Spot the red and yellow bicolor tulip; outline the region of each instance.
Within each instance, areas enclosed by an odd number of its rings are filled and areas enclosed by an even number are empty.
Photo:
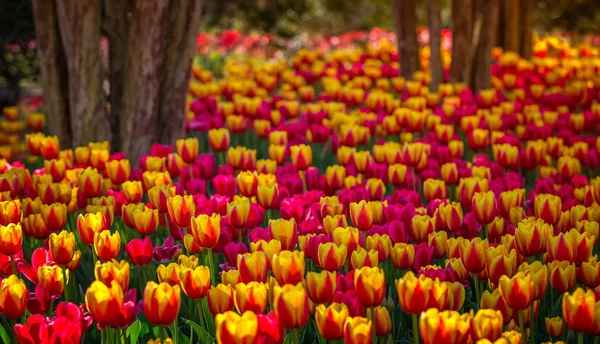
[[[0,288],[0,309],[5,317],[10,320],[14,320],[19,318],[24,314],[27,309],[27,301],[29,297],[29,292],[24,282],[15,275],[13,274],[2,281]]]
[[[122,289],[118,282],[113,280],[108,285],[100,281],[94,281],[87,290],[85,296],[85,301],[86,307],[92,317],[99,325],[108,326],[115,323],[118,317],[118,313],[121,309],[124,301],[124,294]]]
[[[372,342],[372,322],[366,318],[358,316],[356,317],[348,317],[344,324],[344,342],[348,344],[367,344]]]
[[[121,287],[124,292],[129,290],[130,277],[131,271],[129,262],[124,260],[120,261],[113,260],[105,263],[97,262],[96,264],[94,272],[96,280],[101,282],[110,287],[112,281],[116,281]]]
[[[170,326],[176,318],[179,312],[181,303],[181,293],[179,285],[172,286],[165,282],[158,284],[152,281],[147,283],[144,291],[143,308],[145,314],[149,322],[156,326]]]
[[[586,332],[593,327],[595,319],[596,299],[594,292],[590,290],[585,291],[581,288],[577,288],[572,294],[565,293],[562,300],[562,307],[563,317],[568,328],[573,331],[578,332]]]
[[[441,312],[433,308],[422,313],[419,319],[419,332],[424,344],[449,343],[467,343],[469,339],[471,319],[471,315],[468,313],[462,315],[455,311],[445,311]]]
[[[78,230],[80,237],[84,244],[88,245],[92,245],[93,243],[95,233],[101,232],[106,229],[106,221],[104,216],[100,213],[89,213],[84,215],[80,214],[77,219],[77,224]]]
[[[238,255],[237,260],[237,267],[239,272],[240,278],[242,282],[247,283],[254,281],[265,283],[267,282],[268,272],[267,257],[264,252],[258,251],[250,253],[246,253],[242,255]]]
[[[112,160],[105,163],[106,173],[111,182],[116,185],[120,185],[129,180],[131,173],[131,165],[129,160],[123,159],[121,160]]]
[[[94,239],[94,251],[100,260],[107,261],[114,259],[117,257],[120,251],[121,243],[121,238],[119,232],[117,231],[113,234],[111,234],[110,230],[105,230],[95,234]]]
[[[265,312],[269,302],[268,291],[267,284],[253,281],[249,283],[239,283],[234,286],[234,301],[235,307],[239,314],[247,311],[251,311],[255,313],[263,313]]]
[[[417,277],[409,270],[401,279],[396,280],[396,286],[398,298],[403,311],[410,314],[418,314],[426,310],[429,302],[433,281],[422,274]]]
[[[227,210],[227,217],[232,227],[237,228],[241,228],[245,225],[248,220],[250,209],[250,200],[245,197],[241,197],[231,201],[228,205]]]
[[[252,344],[256,342],[258,330],[258,320],[257,315],[253,312],[244,312],[241,316],[233,311],[229,311],[224,313],[216,315],[215,319],[217,343],[222,344],[234,343],[241,344]]]
[[[292,163],[297,169],[303,171],[309,168],[312,164],[312,151],[310,146],[302,144],[298,145],[292,146],[290,148],[290,155]]]
[[[484,224],[488,224],[492,222],[495,217],[497,213],[497,203],[495,195],[491,190],[486,192],[479,192],[474,194],[472,200],[472,211],[477,221]]]
[[[335,272],[331,272],[326,270],[324,270],[319,273],[317,272],[308,272],[306,275],[306,287],[308,295],[311,301],[316,304],[323,304],[328,303],[331,299],[333,295],[336,290],[336,277]]]
[[[38,283],[44,286],[50,295],[60,295],[64,290],[64,285],[66,284],[65,277],[68,279],[68,270],[63,271],[63,269],[59,266],[42,266],[38,268]]]
[[[195,162],[198,156],[199,152],[199,143],[197,138],[188,138],[184,139],[178,139],[176,142],[176,147],[178,155],[180,155],[183,161],[187,163],[191,163]]]
[[[151,235],[155,232],[158,227],[159,223],[159,215],[158,210],[148,208],[144,206],[133,210],[132,216],[134,228],[139,234],[143,236],[147,236]]]
[[[190,222],[192,217],[196,214],[196,206],[192,195],[187,195],[183,196],[177,195],[167,199],[167,205],[169,216],[176,226],[183,228],[186,228],[190,226]]]
[[[22,229],[21,224],[11,223],[5,226],[0,224],[0,253],[10,256],[17,254],[21,251],[23,238],[22,233]]]
[[[285,250],[272,257],[271,266],[273,275],[280,285],[289,284],[295,285],[302,282],[304,278],[305,266],[304,251],[289,251]]]
[[[360,230],[363,231],[370,229],[373,225],[374,219],[373,211],[369,202],[363,200],[357,203],[352,202],[349,209],[350,215],[351,220],[353,225]]]
[[[343,338],[344,334],[344,326],[346,319],[350,316],[348,308],[344,303],[331,303],[330,305],[320,304],[315,308],[315,321],[319,332],[324,339],[329,340],[338,340]]]
[[[188,268],[184,267],[179,270],[179,283],[184,293],[191,299],[197,300],[207,296],[211,283],[211,276],[210,269],[205,266],[198,266],[194,268]]]
[[[572,290],[575,284],[576,280],[576,267],[573,263],[566,261],[554,261],[549,263],[548,264],[549,279],[552,287],[555,290],[559,293],[564,293]]]
[[[42,205],[41,210],[42,217],[48,228],[52,231],[57,231],[64,228],[66,223],[67,215],[67,206],[62,203],[54,203],[50,205]]]
[[[280,241],[282,250],[294,250],[296,246],[297,242],[297,233],[298,231],[296,222],[293,218],[288,220],[280,218],[279,219],[269,220],[269,231],[273,239]]]
[[[50,235],[48,243],[49,245],[49,249],[55,262],[60,265],[65,265],[72,261],[76,248],[75,236],[74,233],[64,230],[57,234],[53,233]]]
[[[121,184],[122,189],[125,199],[130,203],[135,203],[140,202],[143,196],[144,192],[143,186],[140,181],[126,181]]]
[[[371,267],[365,266],[359,270],[355,270],[354,279],[354,283],[359,301],[364,307],[374,307],[379,305],[382,303],[386,293],[386,286],[384,272],[377,267]]]
[[[321,268],[328,271],[337,271],[345,264],[347,256],[347,248],[345,244],[339,245],[332,243],[321,243],[318,247],[318,262]]]
[[[295,285],[291,284],[287,284],[282,287],[278,286],[275,286],[273,292],[273,308],[278,316],[281,323],[284,328],[299,328],[305,325],[309,319],[310,312],[309,309],[308,296],[304,286],[300,283]]]
[[[548,194],[540,194],[535,197],[534,204],[534,209],[535,215],[539,218],[543,220],[547,223],[553,225],[557,224],[560,218],[562,211],[562,202],[560,197],[554,195]]]
[[[485,260],[486,252],[488,248],[489,244],[487,239],[483,240],[480,238],[475,238],[470,240],[464,240],[460,241],[459,245],[459,249],[460,257],[467,271],[474,273],[478,273],[485,269]]]
[[[233,296],[234,292],[231,286],[220,283],[215,286],[211,286],[208,292],[207,297],[209,310],[213,316],[233,310],[234,306],[234,298]]]
[[[215,246],[219,240],[221,232],[221,216],[218,214],[213,214],[210,216],[203,214],[201,214],[196,217],[192,217],[191,222],[191,232],[195,240],[201,247],[206,248],[211,248]]]
[[[555,317],[553,318],[545,318],[546,331],[551,338],[558,338],[562,336],[564,329],[564,322],[562,317]]]
[[[509,307],[515,310],[523,310],[529,308],[534,300],[534,288],[532,275],[530,273],[518,272],[512,277],[502,276],[499,281],[499,289],[503,299]]]
[[[492,342],[496,340],[502,336],[503,328],[503,316],[500,311],[492,309],[481,309],[472,317],[471,321],[470,330],[471,338],[475,341],[486,339]]]
[[[230,134],[228,128],[216,128],[214,129],[210,129],[208,133],[208,141],[211,149],[215,152],[224,152],[229,147],[230,139]]]

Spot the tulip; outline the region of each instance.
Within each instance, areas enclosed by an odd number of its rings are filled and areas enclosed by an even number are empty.
[[[150,188],[144,188],[148,189],[148,198],[154,209],[158,210],[159,213],[164,213],[168,211],[167,199],[170,197],[175,196],[175,188],[171,187],[167,185],[159,185],[157,186],[153,186]]]
[[[459,247],[460,257],[465,267],[468,271],[472,273],[476,273],[480,272],[484,269],[485,265],[485,256],[488,246],[488,239],[482,240],[479,238],[475,238],[471,240],[464,240],[460,242]]]
[[[250,242],[250,251],[255,252],[259,251],[265,253],[267,260],[267,266],[270,266],[271,261],[273,257],[281,252],[281,241],[272,239],[268,243],[264,240],[259,240],[256,242]],[[233,261],[237,261],[238,253],[233,257]],[[243,246],[245,244],[239,243]],[[247,253],[246,251],[242,253]]]
[[[241,280],[239,271],[234,269],[234,270],[223,271],[221,275],[221,279],[223,284],[233,287],[238,284],[242,282]]]
[[[547,223],[553,225],[557,224],[560,218],[561,213],[562,209],[562,202],[560,197],[548,194],[540,194],[536,196],[534,203],[534,209],[535,215],[539,218],[543,219]]]
[[[210,311],[213,316],[232,310],[234,306],[234,298],[233,296],[234,292],[231,286],[226,285],[221,283],[216,286],[211,286],[209,290],[207,295],[208,305]]]
[[[563,318],[559,317],[556,317],[552,318],[545,318],[546,331],[551,338],[558,338],[562,336],[564,329],[564,325]]]
[[[582,333],[586,332],[594,325],[595,315],[595,310],[596,298],[592,290],[585,291],[578,287],[571,295],[569,293],[565,293],[562,300],[563,317],[569,329],[573,331]]]
[[[215,128],[217,129],[212,129],[208,131],[208,141],[211,149],[216,152],[221,152],[225,151],[229,147],[230,137],[229,130],[226,128]]]
[[[221,232],[221,216],[218,214],[213,214],[210,216],[203,214],[196,217],[192,217],[191,222],[191,232],[195,240],[201,247],[206,248],[211,248],[217,245],[217,243],[219,240]]]
[[[575,265],[567,261],[555,261],[548,264],[549,277],[550,283],[553,289],[560,293],[564,293],[572,290],[575,284],[576,280],[576,269]]]
[[[197,138],[189,138],[185,139],[180,139],[176,141],[176,147],[178,155],[181,156],[182,160],[187,163],[191,163],[195,162],[198,156],[199,150],[199,143]]]
[[[65,276],[67,280],[69,274],[67,269],[63,274],[63,269],[58,266],[40,266],[38,269],[38,283],[45,287],[49,294],[53,296],[62,294],[64,290],[64,286],[66,282]]]
[[[328,303],[331,299],[333,295],[336,290],[336,282],[335,273],[324,270],[319,273],[315,272],[308,272],[306,276],[306,287],[308,295],[311,301],[316,304],[323,304]]]
[[[445,204],[440,205],[436,212],[437,215],[435,223],[439,229],[443,230],[447,230],[453,232],[457,230],[461,227],[464,217],[462,208],[460,204],[461,203],[454,202]]]
[[[328,307],[324,304],[319,304],[315,310],[315,321],[319,332],[324,339],[331,341],[342,339],[344,335],[344,326],[346,319],[350,316],[348,308],[344,303],[331,303]]]
[[[95,277],[97,281],[103,282],[106,286],[110,287],[112,281],[116,281],[120,285],[122,290],[129,290],[130,274],[130,266],[128,262],[124,260],[120,261],[113,260],[106,263],[97,262],[95,268]]]
[[[497,202],[494,193],[490,191],[486,192],[481,192],[473,194],[472,203],[472,208],[475,219],[479,222],[484,224],[488,224],[492,222],[497,213]]]
[[[426,200],[429,201],[436,199],[444,199],[448,198],[448,190],[444,181],[430,178],[426,180],[423,184],[423,194]]]
[[[181,268],[179,264],[175,263],[169,263],[168,265],[160,264],[156,270],[159,283],[165,282],[171,285],[180,285],[180,274]]]
[[[597,258],[596,257],[588,259],[588,262],[583,262],[581,266],[581,270],[580,279],[586,287],[593,289],[600,285],[600,263],[598,263]]]
[[[351,220],[354,226],[363,231],[367,230],[371,228],[373,224],[373,211],[369,203],[363,200],[358,203],[351,202],[350,207],[350,214]]]
[[[383,180],[382,180],[378,178],[369,178],[366,183],[366,188],[372,200],[381,200],[385,194],[386,189]]]
[[[305,267],[304,252],[300,251],[281,251],[280,253],[272,258],[272,269],[273,275],[280,285],[289,284],[295,285],[303,281]]]
[[[501,311],[490,309],[480,309],[471,320],[471,324],[470,328],[471,338],[475,341],[486,339],[493,342],[502,336],[503,326],[503,317]]]
[[[418,279],[410,270],[400,279],[396,281],[397,295],[403,311],[410,314],[418,314],[426,310],[429,303],[430,293],[433,284],[432,280],[423,275],[419,275]]]
[[[267,285],[263,283],[253,281],[249,283],[239,283],[235,285],[234,294],[234,299],[235,307],[239,314],[247,311],[251,311],[255,313],[264,313],[268,305],[269,300],[268,298]]]
[[[3,314],[7,319],[12,320],[20,318],[24,314],[27,309],[27,299],[29,295],[25,283],[13,274],[2,281],[0,288],[0,308]]]
[[[50,231],[57,231],[65,227],[67,215],[67,208],[65,204],[59,203],[54,203],[50,205],[42,205],[41,210],[42,215],[43,219],[47,226]]]
[[[129,160],[124,159],[122,160],[114,160],[106,162],[105,166],[106,170],[106,174],[113,184],[120,185],[129,180],[131,172],[131,166]]]
[[[102,183],[103,179],[101,174],[99,174],[97,170],[93,168],[87,168],[78,176],[77,185],[84,196],[88,198],[101,196],[103,191],[102,188]]]
[[[22,229],[21,224],[16,224],[12,223],[5,226],[0,224],[0,253],[4,254],[8,256],[12,256],[20,252],[21,252],[23,238],[22,237]]]
[[[376,335],[381,337],[387,335],[391,332],[392,328],[392,320],[390,316],[389,312],[387,308],[383,306],[380,306],[373,308],[374,312],[373,321],[375,325],[375,329]]]
[[[75,238],[74,234],[64,230],[59,233],[60,234],[52,233],[49,238],[49,249],[55,262],[60,265],[65,265],[69,263],[72,259],[74,255],[76,246]]]
[[[391,254],[392,264],[393,262],[394,266],[400,269],[408,269],[413,264],[415,255],[415,250],[413,244],[397,243],[392,247]]]
[[[243,197],[242,198],[236,199],[229,203],[227,209],[227,217],[232,227],[240,229],[247,223],[249,217],[250,209],[250,199]]]
[[[281,248],[284,250],[292,250],[296,247],[297,241],[297,227],[296,222],[293,218],[289,220],[282,219],[269,220],[269,230],[273,239],[277,240],[281,242]]]
[[[100,325],[105,326],[109,326],[115,323],[117,316],[114,312],[121,310],[124,300],[124,295],[121,286],[114,279],[108,286],[100,281],[94,281],[87,290],[85,296],[85,301],[86,307],[95,321]]]
[[[124,196],[128,203],[137,203],[142,199],[144,192],[142,183],[139,181],[126,181],[121,184]]]
[[[179,281],[181,288],[188,297],[196,300],[207,296],[211,282],[211,276],[209,268],[202,266],[198,266],[194,268],[181,268],[179,274]]]
[[[281,322],[284,328],[296,329],[302,327],[308,322],[309,316],[309,308],[308,297],[306,291],[301,283],[297,284],[298,285],[288,284],[284,285],[283,287],[275,286],[273,292],[273,307]]]
[[[377,266],[379,262],[378,257],[378,252],[372,248],[369,252],[359,246],[357,249],[352,252],[350,259],[350,264],[353,269],[360,269],[365,266],[369,267],[373,267]]]
[[[515,250],[513,249],[508,253],[505,246],[489,247],[486,253],[486,262],[485,262],[487,273],[491,282],[495,284],[499,282],[500,277],[505,275],[509,277],[512,277],[516,271],[517,261],[517,255]]]
[[[445,343],[466,343],[469,339],[469,332],[471,320],[469,314],[465,314],[461,315],[457,312],[453,311],[448,311],[440,312],[436,309],[430,309],[420,315],[418,327],[418,331],[415,327],[415,334],[420,332],[424,344]]]
[[[144,291],[143,310],[149,322],[156,326],[170,326],[176,318],[179,312],[181,302],[180,287],[177,285],[172,286],[167,283],[162,283],[158,284],[152,281],[147,283]]]
[[[318,247],[318,262],[321,268],[328,271],[336,271],[340,269],[345,263],[347,255],[347,249],[346,245],[337,245],[334,243],[321,243]]]
[[[417,242],[427,242],[428,238],[430,234],[434,233],[436,220],[435,217],[431,217],[427,215],[415,215],[412,219],[412,232],[414,237]]]
[[[101,213],[96,213],[94,214],[80,214],[77,219],[77,224],[78,230],[80,237],[84,244],[88,245],[92,245],[95,233],[100,232],[106,229],[106,221],[104,217]]]
[[[308,169],[312,164],[312,152],[311,147],[303,144],[292,146],[290,148],[290,155],[293,165],[299,170],[304,171]]]
[[[519,272],[512,277],[502,276],[499,281],[499,288],[503,299],[513,310],[523,310],[529,308],[534,299],[534,290],[533,279],[530,273]]]
[[[106,223],[106,228],[109,229],[111,228],[114,221],[114,205],[88,205],[85,209],[86,214],[87,213],[100,213],[104,216]],[[107,200],[103,199],[102,199],[103,202]],[[92,201],[94,200],[93,198]],[[109,203],[104,203],[107,204]]]
[[[117,257],[120,251],[121,240],[120,235],[118,231],[113,234],[111,234],[109,230],[105,230],[95,234],[94,239],[94,250],[99,259],[104,261],[108,261]]]
[[[373,268],[369,267],[364,267],[359,270],[355,270],[354,277],[354,283],[360,303],[366,307],[374,307],[379,305],[382,303],[386,293],[386,285],[383,271],[376,267]]]
[[[520,221],[515,232],[515,238],[517,250],[522,256],[532,256],[538,254],[543,248],[545,235],[550,228],[547,224],[541,225],[536,222],[526,222]]]
[[[373,330],[372,327],[372,322],[366,318],[362,317],[348,317],[344,324],[344,339],[345,343],[352,344],[364,344],[371,343]]]
[[[546,265],[539,261],[536,261],[531,264],[524,263],[519,267],[519,271],[525,272],[529,272],[533,280],[534,290],[533,296],[534,300],[539,300],[545,295],[548,283],[548,271]]]
[[[144,236],[148,236],[153,234],[156,230],[159,224],[159,214],[156,209],[142,208],[133,210],[132,219],[133,217],[133,227],[140,235]]]
[[[237,266],[240,276],[242,282],[247,283],[254,281],[265,283],[267,282],[268,273],[267,258],[264,252],[257,251],[259,252],[248,253],[241,255],[237,256]]]
[[[177,195],[167,199],[167,203],[168,211],[170,219],[174,222],[176,226],[183,228],[190,227],[191,218],[195,215],[196,211],[196,206],[193,197],[188,195],[186,196],[181,196]]]
[[[279,188],[277,183],[265,183],[261,184],[259,183],[257,190],[257,201],[263,208],[268,209],[272,209],[278,206],[279,200]]]
[[[215,320],[217,343],[222,344],[234,343],[241,344],[251,344],[255,343],[258,331],[258,320],[256,314],[253,312],[244,312],[241,316],[234,312],[230,311],[216,315]]]
[[[26,205],[21,206],[21,205],[20,201],[14,200],[16,201],[10,201],[0,202],[0,225],[6,226],[12,223],[17,223],[21,221],[24,215],[21,209],[21,207],[25,210],[26,209]]]

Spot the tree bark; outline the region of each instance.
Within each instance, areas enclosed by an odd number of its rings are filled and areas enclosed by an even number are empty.
[[[443,81],[443,73],[441,57],[441,0],[428,0],[429,33],[430,35],[430,63],[431,79],[430,88],[432,92],[437,92],[439,84]]]
[[[57,0],[58,21],[68,66],[69,100],[71,127],[74,146],[86,145],[91,141],[101,141],[109,139],[110,134],[105,115],[105,101],[102,86],[102,72],[100,54],[101,2],[97,0]]]
[[[520,14],[520,0],[504,0],[503,3],[502,13],[503,23],[503,40],[502,45],[504,50],[516,52],[520,52],[520,35],[521,31]]]
[[[469,59],[469,54],[471,47],[473,19],[473,0],[452,0],[452,58],[450,72],[450,82],[464,82],[468,81],[468,77],[466,73],[467,67],[471,62]]]
[[[69,124],[70,118],[68,104],[69,103],[67,66],[58,26],[54,0],[33,0],[33,11],[35,18],[36,35],[38,44],[38,52],[40,59],[40,66],[45,92],[45,98],[48,109],[49,118],[48,123],[49,130],[51,134],[58,136],[62,148],[72,147],[72,140],[71,129]]]
[[[173,0],[170,7],[169,20],[169,31],[166,52],[166,74],[162,86],[162,96],[159,117],[159,141],[165,144],[170,144],[185,135],[186,103],[187,90],[189,85],[191,64],[195,53],[196,39],[201,18],[204,0]]]
[[[120,149],[121,145],[120,126],[120,120],[123,115],[123,98],[124,72],[128,47],[129,25],[129,17],[131,10],[131,0],[104,0],[106,19],[105,29],[109,43],[109,74],[110,92],[109,96],[110,108],[110,127],[113,134],[111,140],[111,146],[115,149]]]
[[[499,0],[478,0],[476,11],[481,19],[481,24],[485,23],[486,30],[482,30],[482,25],[479,26],[480,34],[480,39],[477,39],[478,43],[475,58],[475,73],[473,76],[473,86],[475,93],[491,87],[491,68],[492,58],[491,51],[496,33],[496,27],[498,22],[499,8]],[[474,31],[478,30],[477,26]]]
[[[398,48],[398,52],[400,68],[399,75],[408,79],[412,78],[414,72],[417,71],[419,66],[418,45],[416,33],[417,20],[416,9],[416,0],[392,0],[393,15],[396,31]]]
[[[160,99],[161,85],[165,72],[165,59],[167,28],[169,19],[168,0],[134,0],[132,19],[129,32],[128,47],[123,94],[123,108],[120,127],[121,147],[131,161],[136,165],[141,156],[158,137],[158,116],[160,109]]]
[[[520,54],[523,58],[530,59],[533,53],[532,48],[533,16],[532,14],[533,10],[533,0],[521,0],[521,8],[520,12],[521,18],[521,39]]]

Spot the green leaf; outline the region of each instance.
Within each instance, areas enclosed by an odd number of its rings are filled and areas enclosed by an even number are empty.
[[[141,320],[136,320],[126,331],[126,335],[130,338],[130,342],[133,343],[137,343],[139,337],[142,330],[142,325],[140,321]]]
[[[201,326],[192,321],[187,319],[183,319],[183,323],[190,326],[198,336],[201,339],[202,343],[212,343],[214,340],[211,334],[204,329],[200,327]]]
[[[2,339],[3,343],[7,344],[11,343],[11,341],[7,332],[4,326],[0,326],[0,338]]]

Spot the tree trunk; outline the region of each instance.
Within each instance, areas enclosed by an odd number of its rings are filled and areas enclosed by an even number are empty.
[[[129,17],[131,9],[131,0],[104,0],[106,19],[105,29],[109,42],[109,74],[110,92],[109,96],[110,108],[110,127],[113,134],[111,140],[111,146],[115,149],[120,149],[121,145],[120,128],[120,119],[124,116],[123,111],[123,98],[124,70],[126,61],[129,30]]]
[[[397,38],[400,69],[400,76],[408,79],[412,78],[414,72],[417,71],[419,66],[418,45],[416,33],[417,20],[416,9],[416,0],[392,0],[393,15],[395,24]]]
[[[479,30],[479,37],[476,41],[478,43],[475,56],[475,73],[473,76],[473,87],[475,92],[490,88],[491,86],[491,68],[492,58],[491,51],[496,33],[496,28],[498,20],[499,8],[499,0],[478,0],[476,11],[477,11],[478,21],[481,19],[479,27],[475,26],[474,33]],[[485,30],[482,29],[483,23],[485,23]]]
[[[520,14],[520,0],[504,0],[503,3],[502,13],[503,23],[503,40],[502,45],[504,50],[516,52],[520,52],[520,35],[521,31]]]
[[[151,144],[155,142],[158,134],[158,117],[160,109],[160,102],[161,82],[164,78],[167,26],[169,21],[168,0],[134,0],[133,14],[129,32],[128,49],[125,73],[123,96],[124,101],[120,127],[121,147],[131,161],[136,164],[143,153],[147,151]]]
[[[473,17],[473,0],[452,0],[452,58],[450,72],[450,82],[466,82],[469,78],[466,73],[467,67],[471,62],[469,59],[469,52],[471,48]]]
[[[186,103],[187,90],[189,85],[191,64],[195,53],[196,39],[200,23],[204,0],[174,0],[171,4],[169,16],[169,30],[166,52],[167,52],[165,69],[166,73],[161,92],[162,97],[158,122],[159,140],[165,144],[172,144],[176,139],[181,138],[185,135]]]
[[[109,139],[110,134],[105,115],[105,101],[102,86],[102,72],[100,54],[101,2],[97,0],[57,0],[58,21],[68,66],[69,100],[71,127],[74,146],[86,145],[91,141],[101,141]]]
[[[440,0],[428,0],[429,33],[430,35],[430,59],[431,81],[430,88],[432,92],[437,92],[439,84],[443,81],[443,73],[441,57],[441,5]]]
[[[521,39],[520,54],[523,58],[530,59],[533,53],[532,48],[533,17],[532,13],[533,11],[533,0],[521,0],[521,7],[520,11],[521,19]]]
[[[42,76],[45,93],[45,98],[49,115],[48,126],[51,134],[58,136],[62,147],[72,147],[72,140],[71,129],[69,123],[70,118],[68,105],[69,103],[67,67],[58,26],[54,0],[33,0],[33,11],[35,18],[36,35],[38,44],[38,52],[40,59],[40,68]]]

